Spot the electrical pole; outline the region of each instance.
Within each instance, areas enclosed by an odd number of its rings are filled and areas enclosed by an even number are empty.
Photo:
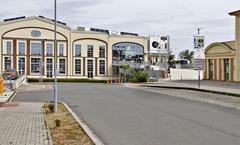
[[[57,0],[54,0],[54,111],[56,114],[57,110],[57,46],[56,33],[57,17]]]

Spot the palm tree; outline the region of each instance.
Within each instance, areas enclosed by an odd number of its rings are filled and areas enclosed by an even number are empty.
[[[175,59],[175,55],[171,53],[173,52],[170,52],[168,58],[168,63],[169,67],[173,67],[174,66],[176,62]]]
[[[179,58],[182,59],[186,59],[190,61],[191,63],[193,58],[194,53],[192,50],[191,52],[188,50],[184,50],[179,53]]]

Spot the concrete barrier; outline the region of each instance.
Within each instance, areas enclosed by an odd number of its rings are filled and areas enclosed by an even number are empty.
[[[3,82],[4,86],[10,86],[10,84],[12,84],[11,89],[15,89],[16,89],[22,85],[27,83],[27,79],[26,75],[22,75],[20,76],[15,80],[4,80]],[[9,87],[6,88],[10,89]]]
[[[14,88],[17,88],[21,86],[22,85],[27,83],[27,76],[25,74],[21,76],[16,80],[15,79],[14,86],[15,84]]]

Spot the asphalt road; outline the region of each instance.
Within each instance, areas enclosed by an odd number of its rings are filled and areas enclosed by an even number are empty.
[[[78,116],[82,118],[104,143],[108,145],[240,145],[240,111],[223,107],[208,104],[174,97],[156,93],[149,92],[144,90],[130,88],[118,85],[76,84],[59,84],[59,100],[67,103],[74,111]],[[14,99],[14,101],[42,101],[51,100],[52,91],[36,91],[32,92],[18,92],[17,96]]]

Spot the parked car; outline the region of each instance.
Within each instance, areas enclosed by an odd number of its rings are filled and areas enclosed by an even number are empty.
[[[17,73],[16,69],[6,69],[3,74],[4,75],[2,75],[5,80],[10,78],[7,77],[11,77],[13,80],[17,79],[18,75],[18,71]]]

